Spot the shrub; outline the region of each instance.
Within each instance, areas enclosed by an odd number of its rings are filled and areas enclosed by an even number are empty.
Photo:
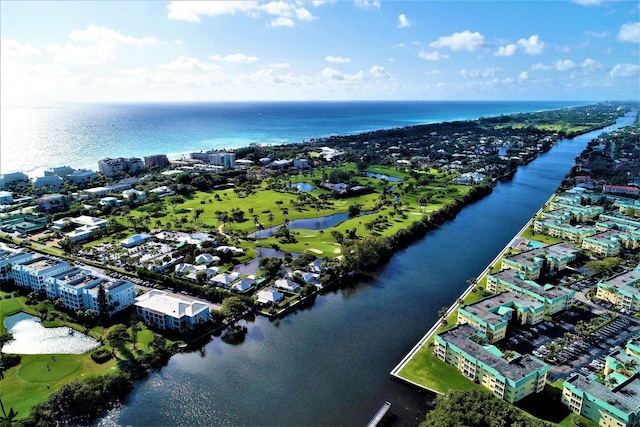
[[[94,361],[95,362],[99,364],[102,364],[110,360],[113,356],[111,352],[105,348],[101,348],[96,350],[91,353],[91,357]]]

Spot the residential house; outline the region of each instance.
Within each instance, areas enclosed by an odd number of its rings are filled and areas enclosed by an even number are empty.
[[[283,294],[271,288],[266,288],[261,290],[257,293],[256,298],[258,303],[264,305],[270,305],[277,302],[283,300],[284,296]]]
[[[279,279],[275,281],[274,287],[280,289],[290,292],[299,292],[300,288],[300,284],[291,281],[286,279]]]

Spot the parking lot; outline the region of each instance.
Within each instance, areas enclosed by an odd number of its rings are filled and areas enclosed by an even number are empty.
[[[576,323],[581,320],[587,322],[597,317],[589,309],[570,310],[559,315],[551,321],[545,321],[533,326],[512,328],[506,339],[501,342],[500,348],[507,350],[513,350],[521,354],[532,354],[550,365],[549,374],[549,380],[554,381],[559,378],[566,379],[572,372],[581,372],[585,374],[602,371],[606,355],[613,351],[623,347],[629,339],[640,334],[640,324],[623,316],[617,318],[586,338],[581,338],[573,333]],[[559,345],[553,341],[563,339],[564,344],[553,356],[553,347]]]

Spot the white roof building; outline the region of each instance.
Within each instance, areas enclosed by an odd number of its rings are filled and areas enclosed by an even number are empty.
[[[183,295],[171,293],[159,290],[153,290],[136,298],[135,303],[138,315],[145,323],[163,330],[169,329],[176,330],[193,327],[198,321],[208,321],[210,318],[211,304],[207,301]]]
[[[265,288],[257,293],[256,298],[257,296],[257,302],[263,304],[268,305],[280,301],[284,298],[283,294],[271,288]]]

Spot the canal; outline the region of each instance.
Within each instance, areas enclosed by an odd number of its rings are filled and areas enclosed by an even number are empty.
[[[397,426],[414,426],[424,418],[427,396],[391,379],[388,373],[424,334],[437,318],[438,309],[451,304],[468,285],[467,280],[478,275],[494,257],[550,196],[573,165],[576,157],[599,132],[592,132],[573,139],[561,141],[550,150],[519,170],[510,181],[498,184],[492,194],[466,208],[452,221],[431,232],[423,239],[397,254],[368,280],[318,297],[314,306],[273,322],[260,317],[249,325],[244,343],[230,346],[217,337],[197,351],[175,355],[166,367],[136,385],[125,406],[113,411],[99,423],[104,426],[113,425],[195,425],[364,426],[385,400],[390,401]],[[634,117],[628,116],[618,121],[617,126],[630,124]]]

